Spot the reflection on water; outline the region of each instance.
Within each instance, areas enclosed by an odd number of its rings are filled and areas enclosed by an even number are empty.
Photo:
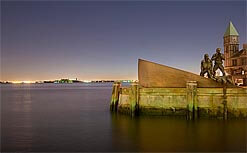
[[[160,151],[158,152],[167,151],[234,151],[246,151],[246,122],[242,120],[233,120],[229,121],[217,120],[208,120],[188,121],[184,119],[175,118],[159,117],[139,117],[131,118],[127,116],[121,115],[112,115],[112,122],[114,143],[115,149],[126,151],[131,151],[123,147],[125,143],[130,146],[136,151]]]
[[[4,102],[5,99],[2,99],[2,114],[1,114],[3,121],[5,121],[5,115],[8,116],[7,122],[2,122],[3,126],[8,126],[9,130],[12,130],[9,133],[8,137],[6,137],[7,139],[11,144],[11,146],[22,147],[24,147],[28,152],[31,148],[32,140],[32,118],[31,114],[32,108],[32,102],[31,98],[30,89],[26,90],[21,91],[23,92],[13,92],[13,94],[7,98],[14,103],[11,104],[6,106]],[[17,128],[15,127],[23,128],[23,132],[19,132]],[[14,116],[16,116],[15,120],[10,119]],[[3,98],[5,95],[3,92],[2,94]],[[4,110],[6,109],[10,110],[7,112]],[[23,143],[25,143],[25,146],[23,146]],[[1,132],[5,132],[4,130]]]
[[[51,84],[29,85],[1,85],[1,147],[2,151],[42,151],[46,152],[57,151],[145,151],[240,151],[246,151],[246,120],[231,120],[227,121],[219,120],[208,120],[188,121],[184,119],[177,118],[155,117],[136,117],[132,118],[128,116],[112,114],[109,111],[109,104],[111,93],[111,83],[104,84],[79,84],[57,85]]]

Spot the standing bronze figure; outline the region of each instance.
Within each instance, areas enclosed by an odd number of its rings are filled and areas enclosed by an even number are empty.
[[[204,58],[201,62],[201,69],[200,76],[203,76],[207,73],[208,78],[212,78],[212,61],[210,59],[208,54],[206,54],[205,53]]]
[[[211,60],[214,61],[213,73],[213,77],[215,77],[215,76],[217,69],[221,69],[220,70],[223,74],[224,77],[225,75],[223,64],[223,60],[225,60],[224,56],[225,55],[220,52],[221,50],[222,49],[218,48],[217,47],[216,52],[212,57]]]

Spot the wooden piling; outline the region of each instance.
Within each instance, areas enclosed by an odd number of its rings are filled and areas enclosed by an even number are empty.
[[[113,83],[112,94],[110,106],[110,110],[113,112],[117,112],[118,103],[119,99],[119,97],[121,83],[117,81]]]
[[[188,111],[187,115],[187,119],[191,120],[193,119],[197,119],[198,115],[198,111],[197,96],[197,82],[195,81],[189,81],[186,83],[187,93],[187,107]]]
[[[228,113],[227,106],[227,98],[226,94],[227,90],[226,84],[224,84],[223,89],[223,107],[224,111],[223,109],[224,115],[223,117],[226,121],[227,119],[227,111]]]
[[[139,91],[138,87],[138,83],[134,82],[132,84],[131,82],[130,90],[131,88],[129,97],[130,103],[130,113],[133,117],[134,116],[137,114],[138,110],[138,89]]]

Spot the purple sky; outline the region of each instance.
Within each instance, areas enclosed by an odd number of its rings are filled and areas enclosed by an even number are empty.
[[[137,79],[137,59],[141,58],[174,67],[197,73],[199,73],[200,67],[200,62],[204,53],[208,53],[212,55],[217,47],[223,47],[223,35],[231,19],[240,35],[240,44],[242,49],[242,43],[246,42],[246,1],[242,1],[169,1],[155,2],[147,1],[123,2],[103,1],[99,2],[95,1],[88,2],[84,1],[55,1],[51,2],[43,1],[1,1],[1,80],[49,80],[63,78],[77,78],[83,80],[106,79]]]

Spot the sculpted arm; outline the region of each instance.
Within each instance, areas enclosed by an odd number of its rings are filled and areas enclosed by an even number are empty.
[[[203,62],[202,60],[201,63],[201,69],[202,71]]]
[[[201,62],[201,73],[203,71],[204,67],[203,63],[204,63],[203,59]]]
[[[201,62],[201,69],[200,76],[203,76],[203,70],[204,72],[203,63],[203,59]]]
[[[223,53],[221,56],[221,57],[224,61],[225,59],[225,57]]]
[[[215,54],[214,54],[211,59],[212,61],[215,60],[216,56]]]

